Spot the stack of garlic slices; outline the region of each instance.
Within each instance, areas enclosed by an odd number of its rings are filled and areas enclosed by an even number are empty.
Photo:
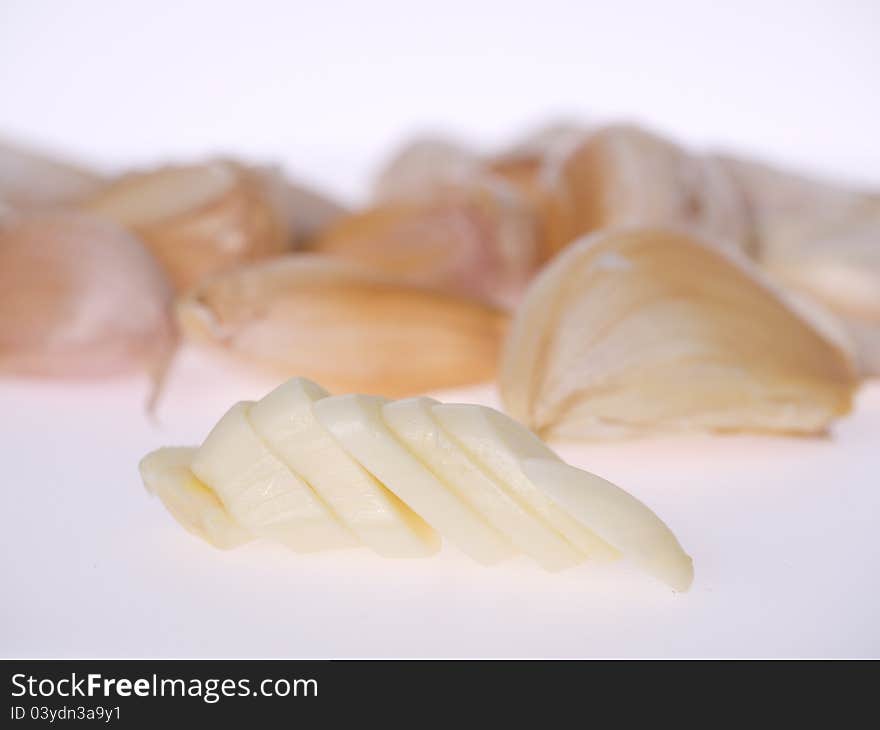
[[[309,380],[295,377],[259,401],[237,403],[223,417],[199,448],[162,448],[146,456],[139,465],[145,485],[186,529],[220,548],[231,548],[257,537],[277,542],[302,552],[364,545],[386,557],[425,557],[439,549],[438,533],[479,563],[492,564],[522,552],[550,571],[568,568],[589,559],[612,560],[624,555],[679,592],[689,589],[693,575],[692,562],[670,530],[651,510],[627,493],[599,477],[567,465],[533,433],[500,412],[478,405],[444,404],[422,397],[393,401],[366,395],[332,396]]]

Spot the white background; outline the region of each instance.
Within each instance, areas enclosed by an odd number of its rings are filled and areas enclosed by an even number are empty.
[[[137,378],[100,385],[49,385],[9,379],[0,380],[0,521],[0,655],[9,656],[860,656],[880,654],[878,434],[880,430],[880,388],[865,389],[853,416],[841,422],[829,440],[695,437],[562,449],[573,462],[616,480],[658,510],[696,559],[694,591],[680,597],[623,566],[545,575],[521,559],[491,570],[473,566],[451,549],[426,562],[383,561],[358,551],[302,558],[260,544],[221,554],[188,537],[142,490],[134,468],[142,453],[164,443],[197,443],[230,402],[262,394],[270,386],[187,351],[175,371],[157,428],[141,417],[144,384]],[[444,130],[495,145],[546,118],[636,119],[694,144],[738,149],[842,178],[880,182],[879,3],[867,1],[705,3],[701,2],[359,2],[57,2],[0,0],[0,134],[71,153],[105,168],[223,152],[272,161],[352,200],[363,194],[374,166],[406,135],[425,129]],[[489,388],[453,395],[492,403]]]

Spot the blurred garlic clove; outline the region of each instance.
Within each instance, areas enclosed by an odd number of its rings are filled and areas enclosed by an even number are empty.
[[[176,343],[170,308],[172,293],[165,276],[145,247],[131,234],[106,221],[71,212],[37,214],[22,214],[5,221],[0,229],[0,370],[7,373],[47,376],[99,376],[143,369],[149,371],[155,382],[161,377]]]
[[[314,251],[367,266],[404,283],[465,296],[503,306],[510,306],[517,301],[538,264],[534,220],[516,195],[505,186],[488,182],[449,190],[424,199],[390,203],[346,217],[326,231],[313,244]]]
[[[845,187],[813,180],[747,160],[719,158],[744,190],[751,207],[758,246],[757,257],[762,266],[781,283],[825,306],[842,320],[856,342],[860,369],[865,374],[880,375],[880,222],[880,195],[851,190]]]
[[[571,153],[581,144],[588,134],[586,127],[569,123],[561,123],[539,130],[510,149],[485,161],[488,173],[504,181],[515,189],[529,206],[536,221],[540,261],[547,261],[572,240],[575,223],[575,202],[561,172],[561,166]]]
[[[494,377],[506,318],[503,313],[478,303],[391,282],[361,267],[311,254],[293,254],[209,278],[178,303],[178,319],[185,334],[193,340],[218,347],[231,354],[287,376],[296,375],[320,380],[334,389],[383,393],[390,396],[410,395],[441,388],[486,381]]]
[[[290,232],[288,228],[288,211],[282,208],[283,193],[278,188],[280,182],[270,170],[246,167],[226,161],[215,161],[197,165],[164,167],[154,171],[129,174],[119,179],[84,204],[85,209],[131,229],[141,237],[168,273],[177,290],[186,290],[207,275],[230,269],[242,264],[282,253],[290,247]]]
[[[835,418],[848,412],[857,383],[847,354],[791,306],[746,263],[682,233],[645,229],[596,233],[576,243],[557,257],[534,281],[510,329],[501,360],[500,389],[508,413],[547,438],[580,439],[635,435],[665,430],[760,431],[805,434],[823,433]]]
[[[557,183],[567,189],[571,204],[565,210],[569,215],[569,240],[599,229],[655,226],[689,231],[718,246],[745,251],[751,246],[751,227],[745,198],[724,167],[714,158],[696,156],[660,137],[635,127],[621,125],[606,127],[588,136],[556,169]]]
[[[25,210],[35,208],[60,205],[77,201],[93,194],[105,184],[104,179],[96,173],[69,162],[55,159],[36,151],[0,140],[0,207]]]
[[[305,246],[321,232],[349,213],[348,209],[335,199],[313,188],[297,182],[285,180],[282,185],[281,192],[283,199],[282,206],[287,215],[288,229],[292,232],[294,248]]]
[[[456,141],[437,136],[426,136],[412,141],[403,146],[382,169],[373,186],[373,198],[378,202],[383,202],[422,199],[440,190],[469,184],[483,175],[483,164],[476,152]]]

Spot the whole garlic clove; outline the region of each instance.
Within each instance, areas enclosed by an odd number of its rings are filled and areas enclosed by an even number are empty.
[[[486,182],[438,192],[428,198],[386,204],[346,217],[326,231],[315,242],[311,250],[370,267],[401,282],[470,297],[502,306],[509,306],[517,301],[538,264],[534,220],[516,195],[505,186]]]
[[[561,209],[568,219],[560,221],[558,228],[565,232],[565,244],[584,234],[601,229],[652,226],[687,230],[718,246],[745,251],[752,245],[750,220],[745,198],[722,165],[713,158],[697,156],[656,135],[632,126],[608,126],[588,136],[556,169],[557,183],[569,197],[569,203]]]
[[[413,140],[402,147],[383,167],[373,185],[373,196],[375,201],[381,203],[393,201],[418,200],[429,197],[438,190],[469,184],[483,175],[483,165],[477,153],[460,142],[440,136],[426,136]]]
[[[168,273],[178,291],[186,290],[208,275],[233,268],[241,264],[280,254],[290,248],[289,212],[281,206],[284,193],[278,189],[280,182],[271,171],[248,167],[225,161],[216,161],[198,165],[165,167],[152,171],[125,175],[85,203],[83,209],[129,228],[142,238]]]
[[[642,229],[596,233],[567,248],[535,279],[512,325],[503,352],[500,377],[501,396],[509,413],[546,438],[575,439],[627,436],[666,430],[756,431],[818,435],[849,409],[857,383],[848,355],[778,294],[746,263],[682,233]]]
[[[106,183],[99,174],[72,163],[56,159],[39,152],[7,142],[0,141],[0,207],[23,210],[67,204],[83,199],[95,193]]]
[[[287,215],[289,229],[292,233],[294,248],[306,247],[312,239],[324,230],[349,213],[348,209],[341,203],[330,196],[302,183],[285,180],[281,186],[282,206]]]
[[[758,248],[756,256],[763,267],[782,284],[811,298],[838,316],[856,343],[860,369],[863,374],[880,376],[880,196],[810,179],[754,162],[729,158],[718,158],[746,193],[752,212]]]
[[[178,317],[185,334],[193,340],[210,344],[279,373],[320,379],[334,389],[382,392],[391,395],[409,395],[435,389],[491,380],[495,374],[500,343],[508,319],[502,312],[479,303],[392,282],[358,266],[310,254],[294,254],[209,278],[178,303]]]
[[[0,371],[18,374],[48,376],[96,376],[146,369],[158,380],[176,343],[170,308],[172,292],[163,272],[143,245],[131,234],[108,222],[72,212],[15,215],[0,226]]]

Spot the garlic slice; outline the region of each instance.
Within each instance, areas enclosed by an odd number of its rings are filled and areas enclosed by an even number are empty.
[[[288,210],[281,208],[284,193],[276,187],[281,184],[271,171],[251,168],[225,161],[215,161],[199,165],[173,166],[124,176],[84,203],[82,208],[133,230],[143,239],[166,270],[178,290],[186,290],[207,275],[233,268],[244,263],[279,254],[289,248]]]
[[[170,309],[172,292],[164,275],[147,250],[132,235],[110,223],[81,214],[68,212],[13,214],[0,225],[0,370],[15,374],[64,377],[107,375],[145,369],[158,381],[175,347],[175,334]]]
[[[573,566],[588,558],[608,559],[628,555],[648,571],[682,592],[689,588],[693,564],[665,525],[644,505],[604,480],[566,465],[530,431],[505,415],[483,406],[438,403],[425,397],[392,402],[380,397],[360,395],[330,396],[314,383],[298,378],[285,383],[256,404],[238,403],[223,417],[199,449],[160,449],[141,460],[141,474],[149,490],[162,498],[170,512],[187,529],[211,542],[226,545],[251,535],[273,539],[301,551],[343,546],[334,516],[366,538],[365,544],[381,554],[409,557],[427,556],[437,549],[437,536],[423,523],[427,523],[474,560],[489,566],[514,554],[517,548],[550,571]],[[405,531],[416,519],[424,528],[415,531],[424,543],[415,549]],[[398,501],[399,509],[388,510],[386,493]],[[402,553],[386,550],[390,544],[406,547]],[[379,538],[380,530],[389,531],[388,542]]]
[[[104,179],[97,173],[66,161],[59,160],[36,151],[0,140],[0,207],[6,206],[13,209],[23,210],[67,204],[80,200],[97,192],[105,183]]]
[[[477,303],[411,287],[400,286],[361,268],[315,255],[295,254],[210,278],[178,303],[178,318],[186,336],[274,371],[322,380],[334,389],[380,391],[393,395],[408,395],[435,389],[485,381],[494,378],[500,345],[507,319],[503,313]]]
[[[504,560],[514,553],[513,546],[458,494],[446,489],[436,477],[397,440],[383,419],[382,408],[387,402],[384,398],[360,395],[345,395],[326,398],[315,403],[314,411],[317,418],[351,456],[361,464],[429,524],[475,561],[488,565]]]
[[[515,192],[507,186],[485,181],[437,191],[429,197],[386,204],[343,218],[324,232],[313,244],[312,250],[370,267],[401,282],[466,296],[503,306],[518,300],[538,262],[535,222]]]
[[[520,502],[515,493],[509,492],[507,484],[483,470],[441,427],[432,410],[438,403],[432,399],[420,397],[386,403],[382,410],[383,419],[401,443],[427,467],[447,489],[457,494],[477,511],[518,549],[540,563],[545,569],[553,571],[573,566],[583,561],[586,556],[550,527],[537,515],[532,512],[527,501]]]
[[[648,573],[680,592],[687,592],[693,581],[693,561],[684,551],[673,533],[648,507],[628,493],[600,477],[555,460],[539,459],[527,459],[522,462],[523,471],[534,484],[573,516],[631,559]]]
[[[633,435],[663,430],[700,429],[719,431],[751,430],[806,434],[824,433],[833,419],[848,412],[857,383],[848,356],[798,313],[749,266],[683,233],[645,229],[598,233],[581,240],[562,253],[537,277],[511,327],[502,359],[499,389],[508,412],[546,438],[576,439]]]
[[[557,223],[560,229],[567,227],[567,243],[587,233],[602,229],[642,226],[670,227],[687,230],[718,246],[746,251],[752,245],[750,221],[745,198],[722,164],[713,158],[697,156],[656,135],[633,126],[620,125],[603,128],[590,135],[556,167],[557,184],[570,199],[559,211],[570,218]]]
[[[277,388],[252,406],[249,413],[251,424],[262,439],[291,470],[302,477],[328,505],[346,526],[377,554],[389,557],[421,557],[434,553],[439,547],[438,537],[425,522],[390,492],[343,449],[317,419],[314,412],[314,404],[330,395],[323,388],[303,378],[293,378]]]
[[[220,549],[230,549],[250,541],[251,536],[233,520],[215,493],[195,477],[189,467],[196,452],[195,448],[180,447],[174,448],[166,447],[150,453],[140,461],[139,470],[147,491],[159,497],[166,508],[187,531]]]
[[[242,402],[235,405],[224,415],[192,457],[191,468],[194,475],[213,490],[234,520],[252,535],[277,541],[298,552],[351,547],[359,544],[357,538],[342,525],[313,490],[274,455],[254,431],[249,420],[250,402]]]

